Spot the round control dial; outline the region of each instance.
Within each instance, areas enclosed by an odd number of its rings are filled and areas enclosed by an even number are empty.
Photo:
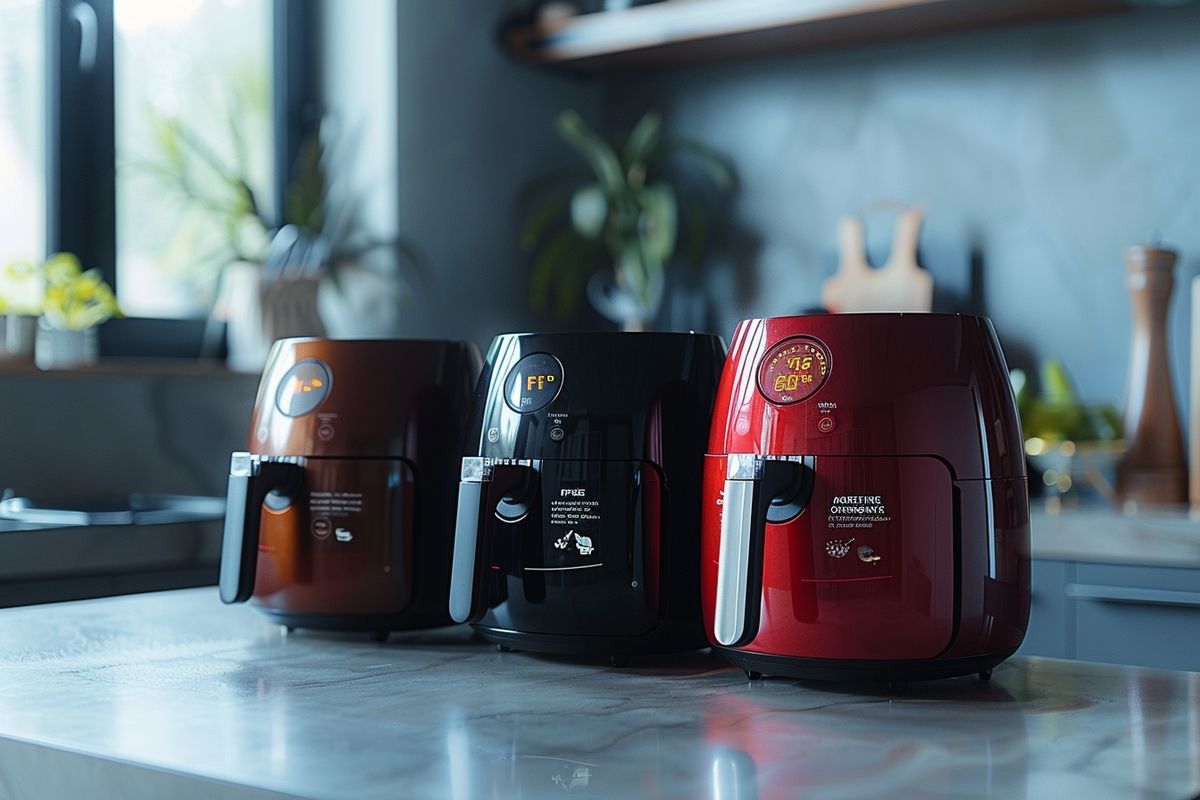
[[[504,389],[504,398],[509,407],[519,413],[526,414],[535,412],[546,407],[557,397],[563,383],[563,367],[557,358],[550,354],[539,353],[524,357],[510,370],[506,378]]]
[[[308,414],[317,408],[327,396],[332,382],[330,369],[326,364],[315,359],[308,359],[297,363],[285,373],[277,388],[275,402],[277,409],[287,417],[298,417]]]
[[[831,360],[828,350],[823,343],[811,337],[801,336],[785,340],[770,350],[762,362],[759,373],[759,388],[763,395],[772,402],[779,404],[789,404],[801,401],[811,396],[822,386],[828,376]]]

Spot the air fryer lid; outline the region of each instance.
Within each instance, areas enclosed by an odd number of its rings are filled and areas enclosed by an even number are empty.
[[[260,384],[250,431],[250,452],[262,455],[291,456],[362,457],[392,456],[416,459],[415,446],[421,439],[437,438],[418,436],[418,429],[452,405],[452,399],[470,391],[477,361],[472,345],[452,341],[388,340],[285,339],[275,342]]]
[[[647,460],[662,465],[662,441],[687,431],[707,429],[711,396],[695,385],[704,383],[696,376],[711,376],[723,358],[724,347],[718,337],[698,334],[656,333],[583,333],[575,334],[509,334],[494,339],[478,388],[467,440],[478,447],[469,454],[489,458],[569,458]]]
[[[737,328],[715,410],[708,452],[715,454],[892,456],[897,455],[933,455],[946,461],[956,480],[1025,477],[1019,428],[1006,365],[990,322],[984,317],[952,314],[843,314],[769,318],[743,321]]]

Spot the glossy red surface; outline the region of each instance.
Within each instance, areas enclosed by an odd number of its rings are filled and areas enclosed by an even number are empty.
[[[959,315],[867,314],[809,316],[745,321],[737,326],[717,397],[703,486],[703,604],[707,633],[715,644],[714,615],[727,454],[815,455],[813,496],[805,510],[790,522],[766,525],[760,629],[745,652],[815,659],[914,661],[1012,652],[1022,641],[1029,614],[1029,513],[1020,431],[1004,359],[987,319]],[[800,335],[819,339],[830,355],[825,383],[805,399],[785,405],[768,401],[758,384],[764,361],[781,342]]]

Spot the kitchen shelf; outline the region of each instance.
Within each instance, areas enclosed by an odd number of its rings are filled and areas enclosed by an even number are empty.
[[[41,369],[29,362],[0,362],[0,379],[11,377],[41,376],[57,378],[87,378],[117,376],[144,377],[171,376],[198,377],[247,377],[257,380],[258,374],[240,373],[229,369],[223,362],[180,359],[175,360],[133,359],[113,358],[91,364],[68,368]]]
[[[671,0],[618,11],[593,13],[510,28],[503,35],[508,48],[521,60],[576,70],[596,72],[670,66],[871,41],[968,28],[1047,19],[1130,8],[1135,0]]]

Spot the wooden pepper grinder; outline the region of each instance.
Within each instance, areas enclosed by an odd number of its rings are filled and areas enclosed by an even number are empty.
[[[1188,495],[1187,468],[1183,440],[1174,397],[1168,355],[1167,322],[1169,304],[1174,284],[1173,273],[1177,252],[1152,245],[1128,247],[1125,256],[1134,321],[1124,428],[1129,450],[1117,467],[1117,495],[1120,502],[1153,505],[1185,503]]]

